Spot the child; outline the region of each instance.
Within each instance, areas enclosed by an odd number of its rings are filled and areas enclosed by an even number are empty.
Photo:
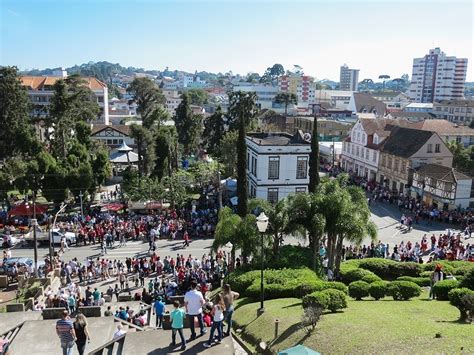
[[[211,328],[210,335],[208,342],[203,344],[206,348],[211,347],[213,342],[214,333],[217,328],[218,336],[217,344],[220,344],[222,337],[222,323],[224,319],[224,313],[225,307],[223,297],[220,293],[217,297],[216,302],[212,309],[213,319],[213,323]]]
[[[156,314],[156,327],[159,329],[161,329],[163,324],[163,318],[165,310],[165,305],[160,296],[155,300],[153,307],[153,314],[157,313]]]
[[[184,337],[183,331],[185,312],[180,307],[179,301],[174,301],[173,305],[174,308],[170,315],[172,331],[172,341],[171,346],[176,346],[176,332],[178,332],[180,336],[181,342],[181,351],[186,350],[186,341]]]

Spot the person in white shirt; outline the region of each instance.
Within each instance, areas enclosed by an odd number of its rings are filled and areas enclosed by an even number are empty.
[[[203,344],[206,348],[211,347],[213,343],[215,330],[217,330],[218,334],[217,345],[221,342],[223,335],[222,333],[223,327],[224,314],[225,306],[222,294],[218,294],[216,302],[212,309],[213,323],[211,327],[210,336],[208,342]]]
[[[191,290],[186,293],[184,299],[187,313],[190,325],[191,335],[191,340],[195,339],[196,335],[194,321],[195,317],[197,317],[199,324],[201,333],[200,334],[202,337],[207,331],[203,323],[202,308],[205,302],[203,296],[201,292],[196,290],[197,286],[197,281],[192,279],[191,284]]]
[[[126,331],[123,330],[123,328],[122,324],[119,323],[117,326],[117,331],[114,333],[113,338],[114,340],[120,337],[125,334],[126,334]]]

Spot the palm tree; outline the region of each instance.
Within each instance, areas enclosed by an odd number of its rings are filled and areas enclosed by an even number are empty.
[[[263,212],[269,217],[269,223],[267,232],[273,237],[272,246],[272,259],[278,262],[280,242],[285,234],[287,234],[291,232],[289,228],[289,219],[288,202],[286,198],[279,201],[275,204],[272,204],[265,200],[261,199],[253,199],[249,200],[248,207],[248,212],[257,215],[261,212]]]
[[[296,105],[298,100],[297,95],[293,93],[281,92],[276,95],[273,102],[281,104],[285,104],[285,116],[287,115],[287,111],[289,103],[290,104],[292,104]]]

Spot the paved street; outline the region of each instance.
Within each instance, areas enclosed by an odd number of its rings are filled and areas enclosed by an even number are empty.
[[[396,206],[381,202],[371,205],[372,219],[376,224],[378,228],[378,239],[385,243],[389,243],[392,247],[395,243],[399,244],[402,240],[406,242],[411,239],[412,242],[421,241],[422,236],[426,233],[434,233],[438,234],[446,231],[447,225],[438,223],[434,223],[430,227],[425,220],[418,224],[414,224],[411,232],[407,232],[399,228],[399,221],[402,214]],[[189,247],[185,249],[182,248],[182,241],[173,241],[161,240],[157,241],[157,254],[163,257],[167,255],[174,256],[178,253],[187,255],[200,256],[210,252],[210,247],[212,243],[212,239],[198,239],[192,240]],[[124,247],[117,247],[108,250],[107,258],[124,260],[126,257],[142,255],[145,256],[148,249],[148,244],[140,241],[131,241]],[[64,254],[63,258],[67,260],[77,257],[79,261],[83,261],[87,257],[94,257],[100,256],[100,246],[98,244],[77,247],[73,246]],[[13,256],[29,257],[33,258],[33,247],[18,248],[13,250]],[[287,237],[284,244],[295,244],[302,243],[301,239]],[[40,247],[38,255],[41,260],[48,252],[48,247]],[[363,242],[366,244],[371,244],[368,238]]]

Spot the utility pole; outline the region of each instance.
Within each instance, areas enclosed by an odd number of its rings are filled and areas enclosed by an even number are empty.
[[[81,190],[79,196],[80,200],[81,216],[81,220],[84,221],[83,206],[83,198],[82,200],[83,196],[82,192]]]

